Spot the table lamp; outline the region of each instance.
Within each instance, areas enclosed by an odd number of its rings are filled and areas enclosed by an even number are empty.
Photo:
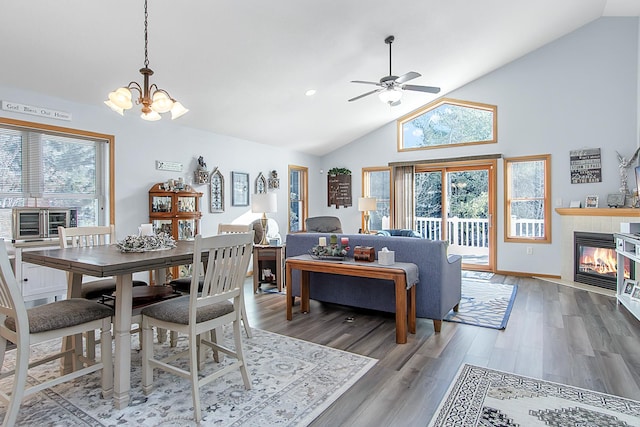
[[[268,220],[266,214],[267,213],[277,212],[277,200],[276,193],[259,193],[253,195],[251,209],[253,213],[262,213],[261,223],[263,231],[262,239],[259,244],[262,245],[270,245],[267,239],[268,227]]]
[[[377,210],[377,202],[376,198],[368,197],[360,197],[358,200],[358,210],[364,213],[364,229],[363,234],[369,234],[369,220],[370,218],[369,211],[373,211]]]

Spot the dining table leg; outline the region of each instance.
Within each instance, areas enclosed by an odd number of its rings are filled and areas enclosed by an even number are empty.
[[[63,339],[62,349],[63,353],[72,348],[76,349],[76,357],[74,357],[68,352],[61,360],[61,374],[67,374],[80,368],[80,361],[76,358],[81,354],[83,346],[82,334],[77,334],[74,336],[69,336]],[[80,298],[83,275],[78,273],[67,273],[68,288],[67,289],[67,298]]]
[[[130,396],[131,343],[132,294],[132,273],[116,276],[116,290],[115,305],[114,328],[115,345],[114,370],[114,407],[121,410],[129,405]]]

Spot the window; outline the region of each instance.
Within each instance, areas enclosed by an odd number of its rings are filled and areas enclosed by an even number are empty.
[[[307,198],[308,190],[307,177],[308,179],[308,168],[299,166],[290,165],[288,170],[289,180],[289,207],[288,224],[289,232],[299,232],[305,230],[305,223],[308,213],[308,202]]]
[[[113,223],[113,181],[109,178],[113,169],[108,165],[113,156],[113,136],[104,135],[70,129],[0,118],[0,237],[11,239],[11,218],[12,208],[27,206],[50,207],[78,207],[78,225],[83,226]]]
[[[399,119],[397,123],[398,129],[398,151],[405,151],[421,149],[439,148],[444,146],[497,143],[497,106],[444,98],[433,102]]]
[[[547,243],[551,242],[550,163],[550,155],[540,155],[505,159],[505,241],[516,242],[530,242]]]
[[[362,168],[362,193],[363,197],[372,197],[376,198],[377,210],[370,212],[369,229],[373,231],[390,228],[390,219],[391,181],[391,169],[387,167]],[[364,229],[364,211],[362,214],[362,229]]]

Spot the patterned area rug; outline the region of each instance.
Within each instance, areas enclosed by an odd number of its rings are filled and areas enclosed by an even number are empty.
[[[568,426],[605,427],[640,426],[640,402],[574,387],[464,364],[431,421],[428,427],[477,426],[497,426],[501,427],[530,426]]]
[[[462,279],[462,297],[459,306],[459,312],[452,311],[443,319],[446,321],[454,322],[497,329],[502,329],[506,328],[507,323],[517,291],[517,285],[502,284],[464,278]]]
[[[238,369],[201,388],[202,411],[204,419],[200,426],[306,426],[349,388],[377,362],[373,359],[253,328],[254,338],[249,339],[243,334],[245,351],[252,380],[252,390],[245,390]],[[141,388],[141,365],[140,352],[133,350],[132,355],[132,403],[123,410],[115,410],[111,400],[100,399],[100,375],[96,373],[39,393],[23,401],[17,425],[30,426],[113,426],[117,425],[150,426],[194,426],[190,381],[168,373],[154,370],[154,390],[148,397],[143,394]],[[33,369],[28,381],[32,384],[56,371],[58,361]],[[50,341],[34,348],[41,354],[46,351],[46,346],[59,346],[59,341]],[[8,352],[4,368],[13,367],[16,352]],[[166,353],[170,348],[165,344],[156,344],[156,354]],[[0,385],[3,391],[9,390],[10,384],[6,378]],[[186,346],[186,337],[180,337],[178,346]],[[138,348],[137,333],[132,338],[134,348]],[[4,415],[5,407],[0,406],[0,420]],[[216,366],[209,358],[208,366]],[[222,364],[232,361],[228,356]]]

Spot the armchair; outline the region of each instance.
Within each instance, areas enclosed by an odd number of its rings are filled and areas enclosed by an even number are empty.
[[[320,216],[316,217],[310,217],[305,220],[306,228],[306,232],[327,233],[343,233],[341,223],[339,217],[329,216]]]

